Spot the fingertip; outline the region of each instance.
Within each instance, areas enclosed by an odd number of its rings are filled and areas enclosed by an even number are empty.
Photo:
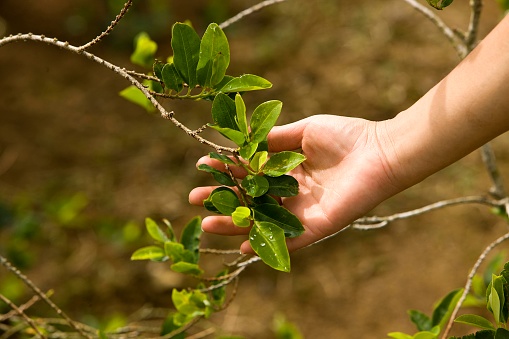
[[[256,254],[252,248],[248,240],[246,240],[241,244],[240,249],[241,254]]]

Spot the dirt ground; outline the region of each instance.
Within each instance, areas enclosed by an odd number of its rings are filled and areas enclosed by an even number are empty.
[[[54,301],[78,320],[91,321],[119,314],[128,315],[145,306],[164,307],[170,303],[170,289],[188,284],[159,265],[129,261],[132,251],[148,240],[127,241],[122,237],[127,223],[142,225],[144,217],[168,218],[178,227],[204,210],[187,204],[187,194],[192,187],[209,183],[209,177],[193,169],[197,158],[210,151],[158,116],[149,114],[116,95],[128,83],[103,67],[59,49],[35,43],[19,43],[0,47],[0,254],[8,256],[13,245],[27,256],[19,267],[44,290],[55,289]],[[435,301],[450,291],[463,285],[469,270],[481,252],[493,240],[506,231],[507,224],[483,206],[459,206],[391,224],[383,229],[368,232],[350,231],[292,255],[292,273],[277,273],[261,264],[251,266],[242,277],[236,299],[226,311],[214,315],[210,321],[227,333],[252,338],[271,338],[272,321],[279,312],[299,327],[305,338],[383,338],[390,331],[415,331],[406,314],[408,308],[430,312]],[[262,75],[274,84],[273,89],[244,96],[249,108],[268,98],[285,102],[280,124],[321,113],[353,116],[376,120],[389,119],[413,103],[459,62],[454,51],[433,25],[401,0],[374,1],[292,0],[257,13],[226,30],[232,51],[231,74],[250,73]],[[78,44],[90,40],[112,19],[105,1],[29,1],[1,0],[0,5],[0,35],[22,32],[42,33]],[[415,208],[440,200],[487,193],[490,184],[477,151],[376,208],[371,215],[386,215]],[[202,1],[188,5],[175,1],[163,8],[171,13],[167,23],[145,18],[160,11],[135,1],[133,27],[148,28],[150,22],[158,25],[152,34],[159,42],[161,55],[169,54],[169,27],[176,20],[192,19],[197,30],[203,29],[210,18],[223,19],[255,2],[251,1]],[[133,32],[119,28],[120,33],[90,51],[127,68]],[[56,204],[79,193],[87,199],[78,221],[62,226],[51,217]],[[196,128],[209,120],[208,103],[166,102],[186,124]],[[454,26],[466,27],[468,7],[459,0],[440,15]],[[504,177],[509,169],[509,135],[503,135],[492,142]],[[486,1],[480,36],[485,35],[502,17],[494,1]],[[204,247],[234,248],[243,240],[204,235]],[[35,217],[37,232],[20,237],[14,229],[23,216]],[[0,285],[9,278],[5,270],[0,269]],[[457,325],[456,334],[466,330]]]

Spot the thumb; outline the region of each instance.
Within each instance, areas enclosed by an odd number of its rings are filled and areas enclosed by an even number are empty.
[[[305,127],[308,123],[308,118],[301,120],[296,122],[281,126],[276,126],[272,129],[268,135],[268,145],[269,151],[274,152],[278,152],[288,150],[295,150],[301,148],[302,144],[302,140]]]

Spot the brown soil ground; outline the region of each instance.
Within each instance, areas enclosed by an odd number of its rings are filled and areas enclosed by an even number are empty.
[[[55,289],[54,300],[77,319],[106,318],[115,314],[130,314],[147,305],[165,307],[170,303],[169,290],[188,284],[159,265],[129,262],[130,252],[148,241],[119,242],[126,221],[141,225],[145,217],[168,218],[178,227],[203,210],[187,204],[187,194],[192,187],[210,183],[208,177],[195,171],[194,162],[209,150],[157,116],[148,114],[116,95],[128,83],[108,70],[81,57],[37,43],[17,43],[0,48],[0,203],[10,208],[35,212],[44,222],[38,233],[21,245],[31,257],[24,271],[44,290]],[[506,223],[482,206],[460,206],[397,222],[383,229],[367,232],[350,231],[292,255],[292,274],[277,273],[258,263],[243,274],[234,303],[225,311],[213,316],[211,322],[228,333],[253,338],[270,338],[274,315],[280,313],[299,327],[306,338],[384,338],[389,331],[415,331],[406,314],[407,309],[419,309],[429,313],[435,301],[464,284],[468,271],[484,248],[505,231]],[[249,108],[265,99],[281,99],[285,105],[280,124],[322,112],[378,120],[391,118],[414,102],[458,63],[455,53],[435,27],[401,0],[379,1],[295,0],[263,10],[228,29],[232,54],[231,74],[254,73],[273,81],[274,89],[245,96]],[[95,36],[112,18],[103,1],[29,1],[1,0],[0,9],[0,33],[34,32],[80,44]],[[371,214],[386,215],[412,209],[440,200],[462,196],[486,194],[490,184],[478,153],[474,153],[376,208]],[[254,2],[242,1],[223,4],[210,0],[191,5],[171,4],[171,21],[191,18],[199,31],[219,9],[230,15]],[[80,192],[89,199],[78,223],[63,227],[45,217],[53,202]],[[91,50],[109,61],[129,68],[130,31]],[[208,120],[208,103],[169,102],[179,119],[196,128]],[[454,26],[466,27],[467,5],[458,1],[440,15]],[[503,135],[492,142],[503,174],[509,169],[509,135]],[[501,16],[493,1],[487,1],[483,18],[481,36],[489,32]],[[204,235],[205,247],[234,248],[243,240]],[[14,233],[9,223],[0,226],[0,253],[5,256]],[[162,56],[169,53],[169,20],[167,38],[160,30],[153,34],[160,43]],[[132,13],[146,13],[141,4]],[[9,275],[0,268],[0,282]],[[458,325],[457,334],[465,330]]]

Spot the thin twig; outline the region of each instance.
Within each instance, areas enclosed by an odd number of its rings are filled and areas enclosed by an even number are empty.
[[[403,0],[415,9],[422,14],[437,26],[437,27],[445,36],[449,40],[456,51],[460,58],[464,58],[468,53],[468,52],[463,40],[459,38],[457,34],[438,16],[429,8],[423,5],[415,0]]]
[[[131,6],[132,4],[132,0],[128,0],[124,5],[122,9],[118,15],[116,16],[115,20],[113,20],[104,32],[103,32],[91,41],[86,44],[79,47],[77,48],[82,51],[83,51],[96,44],[102,40],[105,37],[110,34],[115,27],[119,22],[125,15]]]
[[[496,164],[496,158],[492,149],[491,144],[487,143],[481,147],[481,154],[483,162],[493,185],[490,189],[490,193],[497,199],[501,199],[507,196],[502,178]]]
[[[10,36],[0,39],[0,47],[9,43],[25,41],[32,41],[41,42],[58,47],[77,54],[85,56],[86,58],[106,67],[112,71],[123,77],[142,92],[161,114],[162,117],[170,121],[176,126],[181,129],[187,134],[201,143],[213,148],[217,151],[223,151],[233,153],[237,152],[236,148],[227,147],[218,145],[198,135],[197,133],[181,123],[174,117],[174,112],[168,112],[156,99],[147,88],[124,69],[109,62],[95,55],[70,44],[67,42],[63,42],[55,38],[49,38],[43,35],[29,34],[18,34],[14,36]]]
[[[32,306],[38,301],[41,299],[36,295],[29,300],[29,301],[22,305],[18,307],[20,310],[24,312],[25,311]],[[10,318],[16,314],[18,313],[14,310],[12,311],[7,313],[1,316],[0,317],[0,323]]]
[[[477,38],[481,12],[483,7],[482,0],[470,0],[470,5],[471,11],[468,29],[464,40],[467,50],[467,54],[473,50],[477,43]]]
[[[452,327],[455,318],[459,310],[466,298],[471,289],[472,281],[480,266],[484,261],[489,253],[497,246],[509,239],[509,234],[508,232],[491,243],[482,253],[474,265],[468,276],[467,281],[465,285],[464,290],[453,311],[441,339],[447,339],[449,333]]]
[[[366,217],[359,219],[352,224],[352,228],[360,230],[368,230],[374,228],[379,228],[385,226],[391,222],[412,217],[436,210],[451,206],[467,204],[480,204],[495,207],[505,206],[508,201],[508,199],[493,200],[482,196],[468,196],[458,198],[440,201],[416,209],[387,216],[381,217],[378,216]]]
[[[7,298],[0,293],[0,299],[4,302],[23,318],[28,325],[33,328],[36,334],[41,338],[47,338],[40,331],[35,323],[31,318],[27,316],[23,310],[18,307]]]
[[[16,268],[4,257],[0,255],[0,263],[21,280],[22,280],[24,284],[30,288],[60,316],[67,321],[68,324],[82,336],[88,338],[93,338],[85,333],[75,322],[54,303],[26,276],[24,275]]]
[[[222,29],[223,29],[240,20],[246,16],[250,15],[257,11],[261,10],[263,8],[274,4],[279,3],[286,1],[287,0],[267,0],[259,3],[255,5],[240,12],[231,18],[225,21],[218,26]]]

